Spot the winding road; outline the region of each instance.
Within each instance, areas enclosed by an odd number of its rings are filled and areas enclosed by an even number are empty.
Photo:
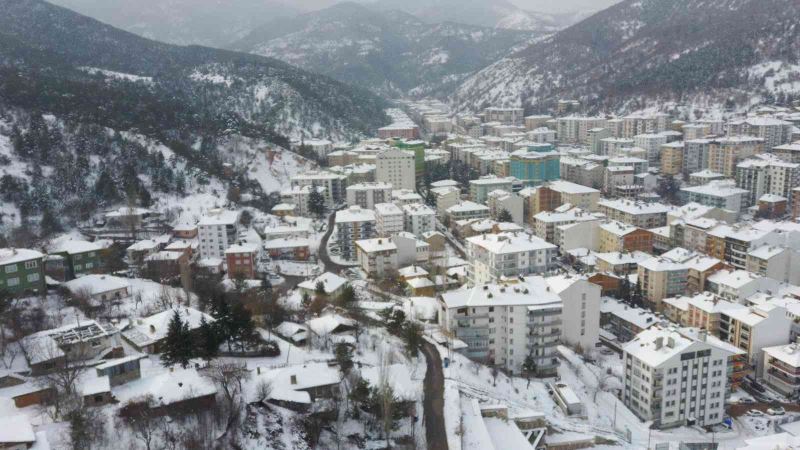
[[[319,260],[324,264],[325,271],[333,273],[337,273],[349,267],[334,263],[331,259],[328,253],[328,242],[334,228],[336,211],[333,211],[328,218],[328,223],[326,231],[321,240],[319,245],[318,254]]]

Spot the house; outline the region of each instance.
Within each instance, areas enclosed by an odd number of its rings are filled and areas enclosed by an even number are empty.
[[[44,267],[43,261],[44,255],[34,250],[24,249],[0,248],[0,291],[6,291],[12,294],[17,294],[25,292],[33,292],[42,293],[46,291]]]
[[[307,261],[311,255],[310,242],[308,238],[278,238],[269,240],[264,242],[263,246],[270,258],[274,260],[288,260]]]
[[[27,417],[23,415],[11,415],[4,417],[0,417],[0,449],[9,450],[24,450],[32,448],[37,441],[37,437]]]
[[[145,258],[145,272],[150,279],[157,281],[178,277],[188,269],[189,257],[187,253],[180,251],[160,251]]]
[[[190,240],[198,238],[198,229],[197,225],[187,224],[178,224],[173,227],[173,236],[178,239]]]
[[[617,221],[609,221],[599,225],[598,233],[600,241],[599,248],[600,252],[629,252],[640,251],[646,253],[652,253],[654,239],[653,232]]]
[[[0,399],[8,399],[12,400],[17,408],[23,408],[34,405],[47,405],[53,400],[56,393],[55,388],[48,386],[42,386],[38,383],[23,376],[12,372],[4,371],[0,371]]]
[[[253,382],[249,383],[243,397],[250,403],[263,401],[278,405],[296,411],[307,411],[315,401],[332,398],[338,391],[342,378],[340,368],[324,363],[308,363],[301,365],[273,369],[265,369],[258,366],[253,376]],[[268,383],[271,387],[268,398],[260,398],[260,393],[254,387],[259,385],[262,381]]]
[[[335,274],[329,272],[325,272],[315,278],[304,281],[297,286],[301,296],[307,295],[311,298],[321,295],[329,299],[337,299],[343,292],[348,283],[347,279],[341,277]],[[316,288],[321,284],[323,292],[318,292]]]
[[[53,254],[62,256],[66,259],[68,271],[68,279],[73,279],[87,274],[98,273],[102,268],[100,255],[101,247],[95,243],[79,240],[74,240],[70,239],[59,243],[50,249],[49,254]]]
[[[320,317],[309,320],[305,322],[305,326],[308,331],[308,335],[313,339],[334,343],[342,342],[347,343],[354,343],[356,339],[350,333],[358,327],[358,323],[354,320],[335,314],[328,314]]]
[[[259,245],[246,242],[232,245],[225,250],[225,256],[229,278],[233,278],[242,277],[246,279],[255,279],[257,270],[257,258],[259,251]]]
[[[64,366],[105,356],[120,348],[119,337],[119,330],[112,325],[102,324],[93,320],[84,320],[52,329],[41,331],[25,337],[21,342],[32,375],[40,375]]]
[[[286,321],[274,328],[274,333],[286,340],[289,340],[296,345],[302,346],[306,344],[307,334],[307,328],[303,325]]]
[[[603,298],[600,305],[600,325],[603,329],[607,339],[611,337],[607,334],[613,335],[614,340],[611,344],[617,346],[628,342],[643,331],[663,322],[658,316],[647,310],[627,305],[621,302],[611,298]]]
[[[134,354],[128,356],[107,360],[95,367],[97,377],[105,377],[109,380],[110,386],[117,386],[141,378],[140,361],[146,357],[146,355],[140,354]]]
[[[148,239],[138,241],[126,248],[126,255],[129,264],[139,267],[143,266],[147,257],[157,253],[161,248],[161,244],[154,240]]]
[[[82,402],[85,407],[90,407],[101,406],[112,403],[114,401],[111,392],[111,385],[108,376],[99,376],[97,377],[89,378],[80,383],[82,384],[80,393],[82,397]]]
[[[108,301],[118,301],[130,297],[131,293],[130,283],[124,278],[107,275],[87,275],[67,282],[63,285],[74,296],[83,297],[87,300],[91,300],[93,303],[98,304]]]
[[[175,368],[166,372],[131,382],[124,389],[116,390],[115,394],[120,402],[128,405],[128,408],[147,407],[155,414],[166,415],[182,411],[190,411],[207,410],[214,405],[217,392],[216,386],[210,378],[203,376],[195,369],[185,369]],[[125,406],[120,413],[125,414]]]
[[[169,323],[176,311],[180,317],[182,322],[186,324],[189,330],[192,331],[199,329],[203,318],[210,323],[214,321],[213,317],[190,307],[176,307],[161,312],[145,318],[133,319],[122,332],[122,337],[139,352],[150,354],[154,354],[161,353],[163,342],[167,335]]]

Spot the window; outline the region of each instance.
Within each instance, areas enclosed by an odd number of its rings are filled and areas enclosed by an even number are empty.
[[[13,277],[15,278],[8,278],[7,281],[7,286],[11,287],[19,285],[19,278],[17,277]]]
[[[40,276],[38,273],[35,273],[27,275],[27,281],[30,282],[36,282],[40,280]]]
[[[25,265],[25,269],[33,269],[37,267],[38,267],[38,262],[34,260],[32,261],[26,261],[24,265]]]
[[[17,272],[18,268],[16,264],[10,264],[12,265],[7,265],[5,268],[5,273],[13,273]]]

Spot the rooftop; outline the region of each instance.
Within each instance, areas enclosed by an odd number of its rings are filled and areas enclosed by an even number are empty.
[[[638,202],[630,200],[620,199],[605,199],[598,202],[598,205],[624,212],[632,215],[645,214],[665,214],[673,210],[670,206],[664,204],[652,202],[653,203]]]
[[[35,259],[44,258],[43,254],[37,251],[28,249],[4,248],[0,248],[0,266],[18,263]]]
[[[537,250],[550,249],[556,249],[556,246],[532,234],[516,233],[508,233],[490,234],[473,236],[467,239],[468,244],[480,247],[492,253],[499,254],[517,253]]]

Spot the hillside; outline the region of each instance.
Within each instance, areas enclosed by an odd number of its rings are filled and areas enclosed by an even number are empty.
[[[326,9],[266,24],[233,45],[234,49],[277,58],[315,72],[322,73],[352,85],[363,86],[385,95],[414,94],[436,94],[445,91],[473,72],[486,66],[507,53],[509,49],[531,38],[533,33],[460,24],[449,22],[430,24],[409,14],[397,11],[379,11],[354,3],[342,3]]]
[[[210,0],[51,0],[50,3],[65,7],[127,31],[155,40],[181,45],[203,45],[218,48],[239,39],[258,26],[271,19],[293,16],[298,13],[291,1],[273,0],[231,0],[223,2]]]
[[[574,98],[582,100],[589,110],[635,110],[650,104],[701,104],[711,107],[743,105],[800,89],[797,77],[797,61],[800,54],[800,32],[795,19],[800,13],[800,3],[792,0],[626,0],[548,38],[533,44],[491,65],[464,82],[451,99],[458,109],[476,109],[488,104],[523,105],[533,110],[548,108],[559,98]]]
[[[293,67],[277,60],[201,47],[179,47],[147,40],[53,5],[33,0],[2,0],[0,4],[0,85],[0,213],[6,213],[6,225],[37,217],[42,221],[45,213],[63,223],[86,218],[99,209],[133,201],[143,205],[179,195],[204,193],[224,203],[230,185],[245,198],[268,205],[267,195],[285,185],[289,176],[309,163],[278,146],[287,147],[287,137],[313,134],[338,139],[359,135],[385,123],[384,102],[368,92]],[[223,182],[223,163],[233,163],[235,173]]]

